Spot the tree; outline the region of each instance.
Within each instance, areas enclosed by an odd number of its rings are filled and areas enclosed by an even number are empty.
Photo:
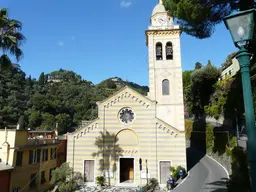
[[[185,94],[187,95],[187,103],[189,110],[190,113],[195,114],[196,118],[200,118],[204,117],[205,111],[204,112],[204,107],[209,104],[211,95],[215,90],[214,84],[217,82],[220,75],[220,74],[219,70],[215,67],[208,61],[208,64],[204,67],[200,69],[194,70],[192,74],[191,75],[192,84],[185,90]]]
[[[45,78],[44,72],[42,72],[39,77],[39,85],[43,86],[45,82],[44,78]]]
[[[25,39],[25,38],[20,32],[22,28],[22,24],[21,22],[17,20],[11,19],[8,17],[8,9],[4,8],[5,9],[0,9],[0,69],[3,68],[10,67],[12,62],[11,61],[9,57],[10,55],[14,55],[15,57],[18,62],[21,58],[23,54],[22,49],[21,51],[20,47],[23,43]]]
[[[41,128],[45,130],[55,130],[55,119],[53,115],[48,113],[44,113],[43,115],[42,113],[42,123]]]
[[[166,8],[172,15],[176,17],[183,31],[190,35],[194,36],[198,38],[206,38],[211,36],[214,31],[215,26],[221,22],[222,22],[224,17],[230,14],[232,11],[240,9],[241,10],[246,10],[255,7],[255,0],[226,0],[228,1],[218,0],[213,1],[205,0],[196,1],[194,0],[163,0],[164,4]]]
[[[52,173],[52,177],[50,183],[56,186],[58,186],[58,191],[61,192],[70,192],[78,190],[79,188],[77,184],[77,182],[82,181],[82,178],[81,173],[74,173],[73,168],[72,169],[69,165],[69,163],[63,163],[60,167],[55,169]]]
[[[56,119],[56,123],[58,123],[58,132],[61,134],[66,133],[68,129],[69,129],[71,125],[71,121],[70,116],[69,114],[61,113],[63,114],[59,114],[54,118]]]
[[[29,128],[32,128],[33,129],[40,125],[41,120],[41,116],[39,111],[34,111],[30,114],[29,119]]]
[[[199,62],[196,62],[195,65],[195,69],[200,69],[204,66]]]

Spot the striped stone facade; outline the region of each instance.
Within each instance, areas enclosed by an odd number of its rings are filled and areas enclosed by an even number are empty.
[[[94,160],[94,177],[103,175],[105,170],[109,171],[110,181],[110,185],[115,185],[120,184],[120,166],[119,168],[120,158],[134,158],[134,180],[131,184],[137,185],[146,182],[146,179],[140,179],[139,159],[142,158],[142,171],[146,171],[146,167],[145,160],[147,162],[149,177],[159,178],[159,161],[170,161],[172,166],[176,166],[181,165],[186,167],[186,157],[185,134],[177,129],[164,122],[156,117],[156,102],[145,97],[128,87],[126,87],[105,101],[98,103],[99,114],[99,118],[94,121],[85,127],[69,135],[68,134],[67,160],[74,168],[75,172],[80,172],[84,175],[84,160]],[[135,119],[133,123],[129,125],[125,125],[120,122],[118,116],[118,112],[125,107],[132,108],[135,114]],[[95,180],[89,183],[95,184]]]

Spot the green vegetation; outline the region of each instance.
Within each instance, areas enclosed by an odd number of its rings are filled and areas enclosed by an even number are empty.
[[[116,77],[114,82],[111,78],[106,80],[96,85],[89,81],[81,79],[81,76],[71,71],[61,69],[48,74],[41,73],[39,80],[33,79],[29,76],[28,78],[18,65],[12,65],[11,67],[4,71],[6,72],[0,71],[1,78],[1,85],[0,89],[1,93],[0,102],[0,128],[16,126],[19,120],[21,128],[25,129],[29,128],[33,130],[38,128],[48,130],[55,130],[57,126],[59,133],[61,134],[71,131],[71,128],[79,125],[84,120],[94,120],[97,116],[97,107],[96,102],[104,99],[111,95],[123,87],[127,85],[133,88],[144,95],[148,92],[148,87],[125,81]]]
[[[232,174],[227,186],[229,192],[230,192],[251,191],[250,184],[249,168],[248,163],[248,156],[246,151],[243,151],[243,149],[239,147],[235,147],[232,151],[231,155],[232,163]]]
[[[75,191],[79,189],[78,184],[79,181],[80,183],[83,179],[81,175],[81,173],[74,173],[73,169],[71,168],[70,167],[68,163],[63,163],[60,167],[55,169],[52,173],[52,177],[50,183],[54,185],[54,186],[58,186],[58,191],[61,192],[70,192]]]
[[[100,186],[105,186],[106,184],[106,178],[103,176],[97,176],[96,179],[96,184]]]
[[[215,26],[223,21],[223,18],[231,13],[232,11],[240,9],[240,10],[244,10],[252,8],[256,5],[254,0],[237,1],[233,0],[229,1],[210,1],[202,0],[204,1],[184,0],[163,0],[164,4],[166,8],[170,13],[177,18],[179,23],[184,31],[188,34],[194,36],[198,38],[206,38],[211,36],[214,31]]]
[[[160,188],[158,180],[155,178],[150,178],[148,184],[143,187],[142,186],[142,191],[145,192],[149,192],[160,191]]]
[[[2,69],[5,69],[10,67],[12,63],[9,57],[14,56],[18,62],[20,60],[23,54],[21,49],[20,48],[23,43],[25,39],[25,37],[20,32],[22,28],[22,24],[19,20],[10,19],[8,15],[8,9],[3,8],[5,9],[0,9],[0,71],[2,71]]]
[[[186,136],[186,140],[190,140],[192,129],[193,131],[193,122],[194,121],[185,119],[185,128]]]

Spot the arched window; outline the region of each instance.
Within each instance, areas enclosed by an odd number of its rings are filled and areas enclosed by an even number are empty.
[[[173,58],[173,47],[171,42],[167,42],[166,45],[166,59],[168,60],[172,60]]]
[[[169,95],[169,80],[168,79],[164,79],[162,82],[162,95]]]
[[[156,45],[156,60],[162,60],[162,43],[158,42]]]

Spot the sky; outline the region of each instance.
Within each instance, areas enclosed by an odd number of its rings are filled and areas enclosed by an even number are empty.
[[[82,76],[83,79],[91,81],[96,84],[110,77],[117,77],[143,85],[148,85],[148,74],[147,51],[145,33],[150,23],[150,18],[152,11],[158,0],[48,0],[0,0],[0,8],[7,7],[9,10],[9,18],[16,19],[23,23],[23,28],[22,32],[27,39],[22,48],[24,55],[23,59],[18,63],[26,74],[38,79],[41,72],[47,73],[61,69],[71,70]],[[183,71],[193,69],[196,62],[200,62],[205,65],[210,59],[212,64],[219,67],[225,60],[227,55],[237,50],[234,46],[230,35],[223,23],[218,24],[213,35],[209,38],[202,40],[182,33],[181,38],[181,47],[182,65]]]

